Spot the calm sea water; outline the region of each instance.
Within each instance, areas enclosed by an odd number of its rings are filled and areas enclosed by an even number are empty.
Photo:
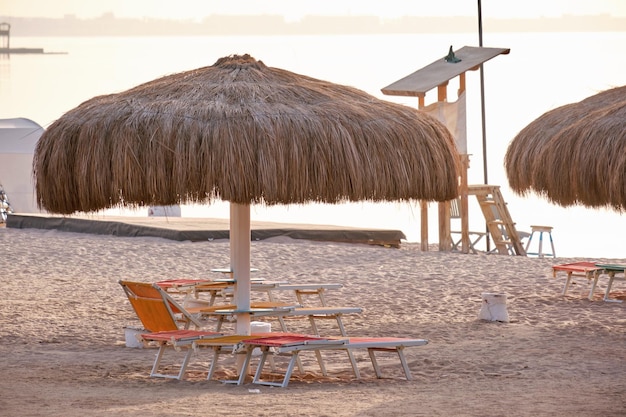
[[[0,58],[0,118],[23,117],[30,118],[45,127],[71,109],[93,96],[118,92],[167,74],[211,65],[222,56],[247,53],[271,66],[359,88],[377,97],[417,107],[417,99],[381,95],[382,88],[446,55],[449,47],[478,46],[476,33],[452,34],[256,37],[162,37],[12,38],[11,47],[42,47],[48,52],[67,52],[67,54],[15,55]],[[508,144],[523,127],[548,110],[573,101],[577,101],[605,89],[626,84],[626,55],[623,50],[626,40],[626,33],[484,33],[484,46],[511,48],[511,54],[495,57],[484,65],[487,143],[488,183],[500,186],[519,230],[528,230],[535,224],[552,226],[557,255],[561,257],[626,258],[626,217],[612,211],[557,207],[535,196],[519,197],[509,189],[503,165],[503,158]],[[317,205],[266,207],[252,207],[252,219],[296,223],[330,224],[360,227],[401,229],[410,241],[419,241],[419,212],[417,203],[357,203],[340,205]],[[468,133],[468,150],[472,154],[469,175],[470,184],[483,184],[483,161],[479,72],[467,73]],[[219,203],[209,206],[184,206],[181,213],[186,217],[228,217],[228,204]],[[478,206],[470,203],[470,227],[481,230],[484,225]],[[430,218],[430,242],[437,243],[436,205],[432,203]],[[458,85],[453,80],[447,89],[450,100],[455,97]],[[108,213],[146,215],[144,211],[133,213],[113,209]],[[426,97],[427,104],[436,100],[436,90]]]

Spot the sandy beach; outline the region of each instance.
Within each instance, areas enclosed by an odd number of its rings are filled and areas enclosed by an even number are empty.
[[[403,244],[400,249],[354,244],[317,242],[279,238],[252,242],[252,263],[260,277],[294,283],[342,283],[344,288],[327,293],[329,304],[363,307],[363,314],[345,317],[344,322],[350,336],[401,336],[429,339],[426,346],[405,349],[413,380],[405,380],[396,357],[380,358],[384,379],[377,379],[365,355],[359,361],[363,380],[354,381],[347,358],[331,356],[327,362],[329,377],[321,377],[311,358],[305,358],[305,375],[295,373],[288,388],[273,388],[248,384],[235,386],[205,380],[209,353],[196,352],[188,378],[180,381],[148,377],[156,350],[126,347],[123,328],[140,324],[117,280],[124,279],[148,282],[176,278],[206,278],[214,276],[210,269],[229,265],[229,241],[181,242],[149,237],[122,237],[0,227],[0,258],[3,301],[0,305],[0,370],[0,414],[4,416],[173,416],[217,415],[240,416],[626,416],[626,303],[606,303],[601,298],[606,280],[602,281],[595,301],[587,301],[588,283],[579,281],[564,298],[560,293],[565,279],[552,279],[551,265],[590,259],[514,257],[498,255],[421,252],[418,244]],[[483,292],[506,293],[509,323],[478,320]],[[625,283],[614,284],[615,295],[624,298]],[[604,262],[625,263],[625,259],[593,259]],[[222,368],[218,377],[228,377],[229,368]]]

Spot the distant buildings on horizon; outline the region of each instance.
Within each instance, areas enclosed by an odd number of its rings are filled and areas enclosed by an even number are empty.
[[[275,15],[210,15],[198,22],[190,20],[173,20],[146,18],[140,19],[116,18],[113,13],[107,13],[97,18],[81,19],[69,14],[59,19],[0,16],[0,22],[8,22],[11,26],[11,36],[178,36],[239,35],[292,35],[337,34],[435,33],[477,32],[477,17],[440,17],[408,16],[396,18],[381,18],[374,16],[306,16],[296,22],[287,22],[283,16]],[[518,19],[483,19],[483,30],[491,32],[571,32],[626,31],[626,18],[617,18],[604,13],[604,15],[582,16],[568,15],[558,18]]]

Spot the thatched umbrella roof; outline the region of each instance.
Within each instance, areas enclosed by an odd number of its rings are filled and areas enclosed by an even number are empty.
[[[610,207],[619,211],[626,209],[626,86],[607,90],[576,103],[565,105],[545,113],[520,131],[509,146],[505,158],[505,166],[511,188],[518,193],[523,194],[533,191],[553,202],[562,206],[579,205],[590,207]]]
[[[163,77],[120,93],[95,97],[68,112],[50,126],[39,140],[33,163],[38,205],[50,212],[65,214],[94,211],[119,205],[167,205],[191,202],[209,202],[217,198],[239,204],[286,204],[316,202],[429,200],[440,201],[451,199],[457,194],[457,154],[452,136],[440,122],[414,109],[377,99],[360,90],[269,67],[249,56],[222,57],[212,66]]]
[[[138,86],[125,92],[93,98],[67,113],[49,127],[39,140],[33,162],[38,205],[51,212],[68,214],[78,211],[93,211],[118,205],[167,205],[188,202],[209,202],[217,198],[231,202],[230,236],[231,266],[235,281],[235,302],[237,306],[237,333],[247,334],[250,330],[250,203],[281,204],[369,200],[373,201],[421,199],[444,201],[457,196],[458,156],[453,138],[445,126],[430,116],[408,107],[379,100],[359,90],[268,67],[247,55],[221,58],[212,66],[168,76]]]

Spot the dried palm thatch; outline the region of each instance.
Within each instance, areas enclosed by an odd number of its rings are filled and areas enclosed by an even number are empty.
[[[287,204],[313,202],[334,203],[359,200],[394,201],[419,199],[442,202],[457,195],[458,157],[452,136],[440,122],[414,109],[377,99],[362,91],[267,66],[248,55],[223,57],[212,66],[163,77],[120,93],[95,97],[68,112],[50,126],[38,142],[33,162],[37,200],[40,207],[55,213],[89,212],[119,205],[166,205],[190,202],[210,202],[217,198],[239,204]]]
[[[566,105],[547,112],[525,127],[513,140],[509,146],[505,158],[506,171],[511,188],[520,195],[533,191],[554,203],[564,206],[581,205],[594,208],[609,207],[619,211],[626,209],[626,86],[607,90],[576,103]]]

